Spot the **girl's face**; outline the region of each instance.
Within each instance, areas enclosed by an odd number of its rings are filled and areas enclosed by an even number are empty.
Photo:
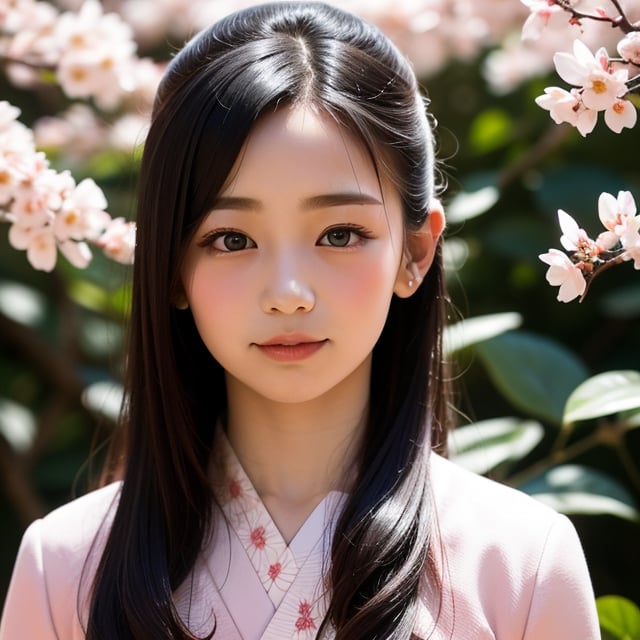
[[[331,398],[327,393],[353,385],[368,390],[372,350],[383,328],[394,289],[402,280],[405,288],[407,279],[403,216],[399,194],[387,179],[378,176],[365,147],[326,115],[301,107],[284,108],[262,118],[253,129],[213,209],[204,217],[189,246],[181,275],[185,294],[199,332],[209,351],[225,370],[229,397],[291,403]]]

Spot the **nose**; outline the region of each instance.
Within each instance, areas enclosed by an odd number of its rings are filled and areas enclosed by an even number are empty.
[[[310,312],[315,305],[315,294],[307,278],[304,274],[304,269],[300,258],[290,255],[277,258],[272,266],[266,273],[266,282],[260,302],[264,313],[275,313],[292,314],[298,312]]]

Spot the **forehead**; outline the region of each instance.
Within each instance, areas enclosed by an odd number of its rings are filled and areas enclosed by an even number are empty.
[[[370,152],[363,142],[328,114],[308,106],[286,106],[264,116],[259,120],[251,131],[236,161],[222,192],[226,194],[230,190],[252,190],[261,185],[282,185],[283,178],[291,190],[308,188],[315,189],[330,186],[334,189],[369,190],[378,193],[382,190],[382,180]]]

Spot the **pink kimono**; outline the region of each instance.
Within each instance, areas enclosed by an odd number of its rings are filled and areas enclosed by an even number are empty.
[[[439,592],[425,581],[415,632],[421,638],[436,640],[596,640],[600,637],[591,585],[579,539],[568,519],[519,492],[472,474],[432,453],[431,474],[437,518],[433,549],[443,588]],[[222,512],[217,514],[217,528],[201,554],[190,577],[175,593],[176,608],[191,630],[204,635],[212,629],[214,616],[217,626],[215,637],[225,640],[313,640],[328,605],[324,579],[334,525],[346,495],[332,491],[316,508],[287,546],[223,434],[214,487]],[[120,487],[113,484],[65,505],[30,526],[23,537],[0,627],[0,640],[83,640],[91,578],[106,537]]]

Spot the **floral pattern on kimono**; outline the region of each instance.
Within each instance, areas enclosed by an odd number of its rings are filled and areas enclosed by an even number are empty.
[[[346,496],[339,492],[330,492],[316,507],[288,545],[285,541],[236,456],[223,431],[219,429],[216,438],[216,458],[212,466],[212,477],[215,496],[221,512],[217,522],[226,520],[227,528],[219,526],[211,544],[213,550],[209,569],[241,635],[248,640],[255,638],[262,640],[314,640],[325,615],[328,602],[324,579],[335,521]],[[266,605],[252,606],[262,598],[255,589],[256,577],[271,606],[271,616]],[[239,606],[238,599],[243,593],[245,598]]]

